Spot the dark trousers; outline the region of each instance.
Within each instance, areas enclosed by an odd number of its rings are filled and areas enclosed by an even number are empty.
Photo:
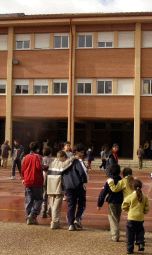
[[[128,220],[127,223],[127,230],[126,228],[127,234],[127,249],[130,253],[131,252],[134,250],[134,246],[135,238],[136,240],[139,244],[143,244],[144,246],[144,232],[145,232],[144,230],[143,221],[139,222],[141,221],[136,221]]]
[[[43,202],[43,187],[26,187],[25,190],[25,203],[26,217],[30,216],[34,218],[35,218],[40,214],[42,202]]]
[[[81,220],[81,218],[86,206],[86,191],[83,186],[84,185],[82,185],[75,189],[70,189],[66,190],[67,201],[68,207],[67,215],[68,223],[69,225],[73,225],[75,219],[80,220]]]
[[[15,159],[14,161],[13,159],[12,172],[12,176],[15,176],[16,166],[17,166],[19,172],[21,175],[21,160],[19,159]]]

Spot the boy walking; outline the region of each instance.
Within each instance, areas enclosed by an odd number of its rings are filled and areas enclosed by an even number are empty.
[[[43,200],[43,177],[42,164],[42,160],[39,154],[38,155],[39,150],[39,146],[37,142],[31,142],[29,148],[30,146],[30,154],[26,155],[23,162],[22,167],[22,182],[25,186],[25,205],[26,215],[27,225],[36,224],[38,224],[37,220],[37,216],[40,214],[42,202]]]

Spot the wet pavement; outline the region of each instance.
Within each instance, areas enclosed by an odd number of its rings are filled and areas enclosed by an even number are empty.
[[[0,254],[13,255],[46,255],[63,254],[98,255],[119,255],[126,254],[125,233],[124,234],[126,219],[126,214],[122,213],[120,227],[122,231],[120,241],[119,243],[113,243],[110,238],[109,228],[109,224],[107,216],[107,206],[106,202],[100,211],[97,211],[96,206],[98,195],[106,179],[104,172],[99,170],[92,170],[89,175],[89,182],[87,186],[87,207],[83,219],[84,231],[72,232],[67,231],[66,214],[66,210],[67,206],[64,200],[62,210],[61,230],[51,231],[49,226],[50,222],[50,218],[45,219],[39,218],[39,226],[28,226],[25,224],[24,209],[24,187],[19,179],[18,172],[15,180],[10,180],[10,170],[0,168],[0,249]],[[146,195],[149,197],[150,205],[152,205],[152,180],[150,177],[150,169],[139,171],[134,170],[134,175],[143,181],[144,186],[143,189]],[[145,217],[146,243],[146,250],[144,254],[148,255],[152,254],[152,241],[151,243],[152,233],[146,233],[148,232],[152,232],[152,209]]]

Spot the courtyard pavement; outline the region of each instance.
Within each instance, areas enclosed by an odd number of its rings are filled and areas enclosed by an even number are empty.
[[[97,211],[96,204],[98,195],[106,179],[104,172],[99,170],[92,170],[89,175],[89,181],[87,189],[87,206],[83,220],[84,230],[82,231],[71,232],[67,231],[66,216],[66,207],[67,209],[66,201],[63,202],[62,215],[62,230],[50,230],[50,218],[45,219],[39,218],[39,226],[28,226],[25,224],[24,211],[24,187],[19,179],[18,172],[16,176],[16,180],[10,180],[10,169],[4,169],[0,168],[0,254],[13,255],[45,255],[64,254],[105,255],[119,255],[126,254],[125,232],[126,214],[122,214],[120,226],[121,230],[121,235],[120,242],[116,243],[112,242],[110,238],[109,225],[107,217],[107,207],[106,202],[100,211]],[[134,170],[134,175],[142,180],[144,186],[143,190],[149,198],[151,205],[152,203],[152,180],[150,176],[151,169],[144,169],[141,171]],[[146,243],[146,248],[144,254],[148,255],[152,254],[152,228],[152,210],[145,217]],[[134,251],[137,251],[136,246]]]

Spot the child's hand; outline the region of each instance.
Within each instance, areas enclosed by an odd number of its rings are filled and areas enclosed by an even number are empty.
[[[112,178],[108,178],[107,181],[108,184],[114,180]]]
[[[97,207],[97,210],[100,210],[101,208],[102,207]]]

